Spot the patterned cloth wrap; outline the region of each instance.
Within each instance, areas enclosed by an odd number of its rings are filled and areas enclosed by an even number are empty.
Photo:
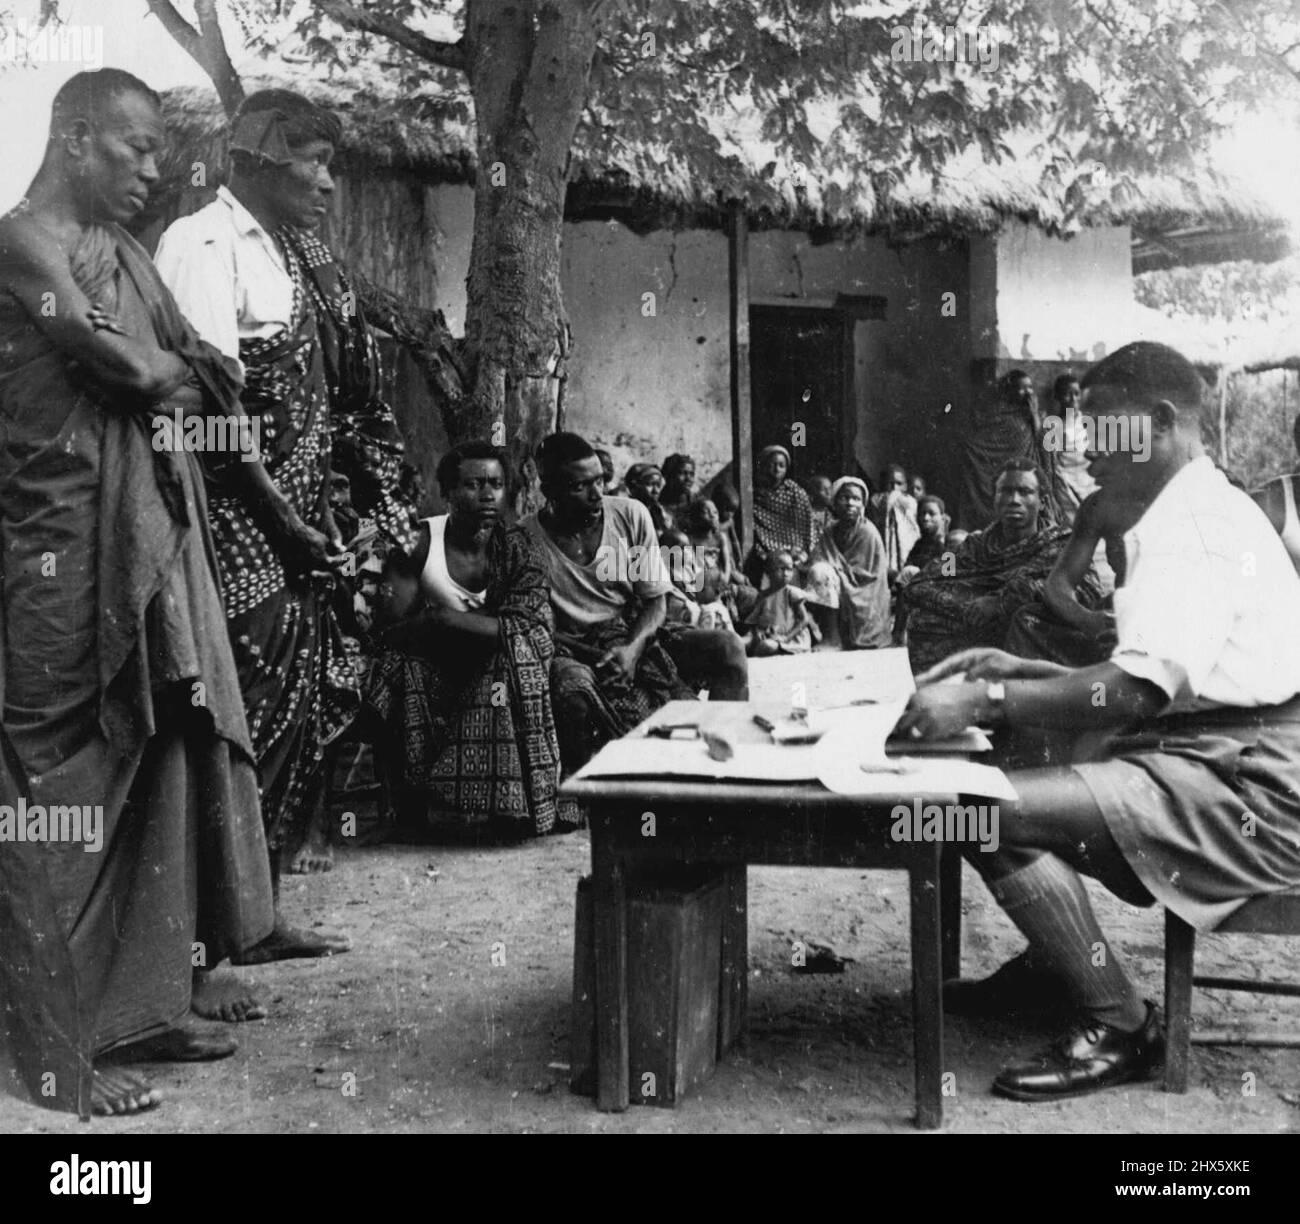
[[[953,555],[951,565],[945,566],[943,558],[932,562],[899,592],[900,611],[906,616],[908,649],[913,669],[923,671],[958,650],[979,645],[1003,647],[1016,612],[1038,599],[1050,573],[1070,534],[1066,528],[1042,525],[1034,535],[1019,543],[1010,543],[1000,522],[986,531],[971,533]],[[1090,571],[1078,588],[1078,598],[1085,607],[1099,607],[1103,592],[1095,574]]]
[[[813,532],[813,518],[811,504],[805,491],[794,480],[787,478],[774,488],[755,488],[753,498],[755,552],[761,559],[778,550],[801,550],[806,554],[810,554],[816,542]]]
[[[487,583],[483,613],[499,619],[498,641],[481,649],[438,651],[436,659],[381,648],[371,668],[365,692],[366,705],[384,729],[383,743],[394,746],[387,763],[391,783],[405,792],[421,792],[430,819],[473,825],[496,819],[527,823],[536,834],[581,821],[573,803],[556,801],[561,760],[550,699],[549,669],[554,650],[548,578],[526,531],[499,523],[487,543]]]
[[[245,366],[244,409],[261,420],[261,455],[271,478],[306,524],[324,530],[330,467],[348,475],[357,512],[375,521],[385,544],[410,549],[415,538],[416,510],[398,496],[403,447],[391,409],[379,397],[380,367],[376,348],[346,277],[317,237],[285,227],[276,233],[295,287],[291,326],[272,337],[242,340],[240,354]],[[210,514],[230,633],[258,764],[268,844],[275,848],[300,839],[310,815],[325,750],[350,724],[360,705],[358,645],[342,633],[337,610],[352,601],[339,578],[289,574],[257,517],[219,468],[212,468]]]

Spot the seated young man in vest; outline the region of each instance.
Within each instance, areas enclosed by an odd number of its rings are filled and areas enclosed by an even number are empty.
[[[1251,897],[1300,885],[1300,578],[1264,513],[1214,467],[1201,445],[1202,382],[1185,358],[1163,345],[1129,344],[1093,367],[1081,382],[1091,437],[1089,470],[1104,491],[1134,500],[1139,512],[1124,538],[1128,573],[1115,595],[1116,644],[1107,662],[1075,669],[986,649],[964,651],[925,673],[899,727],[917,738],[944,735],[975,723],[1071,732],[1108,731],[1106,746],[1087,763],[1012,772],[1019,800],[1000,809],[1000,850],[969,855],[1000,904],[1028,940],[1028,950],[983,982],[949,983],[944,1001],[955,1012],[1073,1008],[1079,1021],[1042,1056],[1003,1069],[993,1090],[1023,1100],[1056,1099],[1146,1077],[1163,1053],[1156,1007],[1143,1002],[1093,915],[1079,872],[1093,876],[1126,902],[1160,903],[1200,930],[1210,930]],[[960,673],[965,684],[934,683]]]

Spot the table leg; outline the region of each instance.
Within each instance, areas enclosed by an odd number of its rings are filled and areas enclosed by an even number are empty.
[[[748,971],[747,964],[747,867],[743,863],[725,867],[725,887],[719,1008],[718,1045],[717,1052],[720,1059],[743,1034],[747,1016]]]
[[[607,819],[591,811],[593,928],[595,949],[596,1064],[597,1068],[597,1107],[603,1111],[623,1111],[629,1107],[629,1060],[627,965],[627,904],[624,865],[609,845]]]
[[[920,848],[909,863],[911,942],[913,988],[916,1125],[923,1129],[936,1129],[942,1126],[943,1020],[942,1005],[940,883],[940,847],[937,843]]]
[[[963,856],[955,847],[944,847],[940,868],[940,892],[942,949],[941,972],[945,980],[959,977],[961,972],[962,882]]]

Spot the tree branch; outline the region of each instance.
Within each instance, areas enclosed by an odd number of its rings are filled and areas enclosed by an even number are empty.
[[[149,9],[159,20],[169,34],[192,58],[201,63],[201,48],[202,40],[198,31],[188,23],[168,0],[147,0]]]
[[[467,57],[462,40],[454,43],[432,39],[415,31],[394,18],[365,11],[346,0],[315,0],[317,8],[328,17],[347,28],[382,37],[410,51],[418,57],[441,67],[464,72],[467,68]]]
[[[230,59],[219,23],[215,0],[195,0],[195,10],[199,26],[197,30],[185,20],[169,0],[147,0],[149,8],[173,38],[207,74],[218,94],[227,117],[232,117],[244,97],[242,83]]]

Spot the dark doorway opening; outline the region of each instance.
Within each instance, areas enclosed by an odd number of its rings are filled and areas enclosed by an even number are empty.
[[[754,306],[750,307],[752,432],[755,461],[762,448],[775,442],[784,445],[792,452],[792,474],[800,481],[817,472],[834,478],[847,472],[851,460],[855,416],[852,406],[851,319],[839,309],[806,307]]]

